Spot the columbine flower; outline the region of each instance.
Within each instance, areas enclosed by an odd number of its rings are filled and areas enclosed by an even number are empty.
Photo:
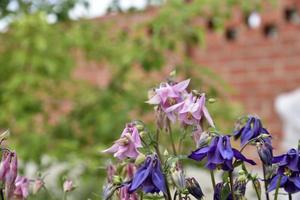
[[[247,144],[246,143],[250,140],[256,138],[260,135],[262,134],[266,134],[269,135],[269,132],[263,127],[260,119],[256,117],[252,116],[249,116],[247,121],[245,125],[242,127],[234,131],[234,137],[237,138],[241,137],[241,145]],[[271,143],[270,138],[264,138],[263,140],[266,142]]]
[[[17,177],[18,165],[17,156],[15,152],[9,152],[8,156],[10,160],[9,167],[9,169],[6,174],[4,179],[6,192],[7,199],[10,199],[13,195],[15,187],[15,181]]]
[[[194,160],[199,161],[200,161],[206,157],[207,159],[206,167],[211,170],[213,170],[217,168],[221,168],[226,171],[230,171],[234,169],[233,168],[232,162],[234,157],[238,160],[244,161],[249,163],[255,166],[255,162],[246,158],[237,150],[231,147],[230,141],[230,137],[228,136],[217,136],[212,139],[212,143],[208,146],[199,148],[191,153],[188,157]]]
[[[164,177],[161,170],[161,165],[157,155],[153,155],[155,156],[147,156],[147,157],[143,165],[138,169],[133,178],[132,181],[129,186],[129,192],[131,193],[135,191],[140,188],[146,193],[157,193],[161,191],[166,194],[166,185]]]
[[[300,172],[300,166],[299,151],[295,149],[291,149],[285,154],[283,154],[279,156],[274,157],[273,159],[273,163],[278,163],[278,172],[281,174],[283,174],[287,172],[288,171],[296,172]]]
[[[183,102],[173,106],[174,107],[178,106],[179,107],[178,105],[182,104],[182,108],[179,110],[178,115],[179,121],[180,121],[185,125],[195,125],[199,124],[203,116],[205,117],[208,122],[210,126],[214,127],[214,124],[212,119],[205,105],[205,94],[203,94],[199,97],[200,96],[194,96],[191,92],[186,98]],[[169,110],[173,109],[172,108],[171,106],[168,110]]]
[[[199,184],[196,180],[195,178],[187,178],[186,181],[186,186],[190,194],[194,196],[196,199],[201,200],[204,196],[204,195]]]
[[[154,94],[147,102],[147,103],[157,105],[165,112],[170,120],[174,122],[176,117],[174,113],[175,109],[169,112],[165,111],[170,107],[183,101],[183,97],[182,96],[188,86],[190,79],[171,85],[168,83],[162,83],[159,88],[158,88],[154,90]]]
[[[112,183],[113,181],[113,177],[116,173],[116,169],[114,165],[110,164],[109,163],[106,169],[107,177],[107,179],[108,183]]]
[[[18,199],[23,200],[27,198],[29,195],[29,181],[26,177],[18,176],[15,183],[15,187],[14,194],[17,200]]]
[[[126,167],[126,178],[127,180],[131,180],[134,176],[134,175],[136,172],[136,168],[135,164],[131,163],[128,163]]]
[[[66,192],[70,192],[75,189],[75,187],[73,183],[74,182],[70,180],[66,180],[63,184],[63,191]]]
[[[272,191],[272,190],[276,189],[278,181],[281,175],[280,187],[279,185],[279,187],[284,189],[287,193],[295,193],[300,191],[300,180],[299,173],[295,172],[290,172],[292,173],[288,175],[284,175],[278,174],[272,178],[271,182],[270,183],[268,188],[268,192]]]
[[[260,142],[258,143],[257,144],[257,148],[259,156],[262,161],[264,165],[269,166],[273,165],[272,164],[273,154],[272,149],[273,151],[273,148],[269,143],[265,142]]]
[[[299,156],[299,151],[295,149],[290,149],[287,153],[273,158],[273,163],[277,163],[278,165],[277,175],[274,176],[270,182],[268,190],[271,191],[275,189],[276,188],[279,177],[281,176],[280,186],[282,189],[283,187],[286,192],[290,193],[294,193],[300,191],[300,179],[299,175],[300,171],[299,161],[300,163]]]
[[[184,172],[180,166],[178,162],[176,165],[176,166],[171,169],[171,176],[172,180],[175,185],[180,191],[184,189],[185,189],[186,186],[185,181],[185,176]]]
[[[39,178],[35,180],[33,186],[33,194],[35,194],[39,192],[41,188],[43,188],[45,184],[43,179]]]
[[[112,147],[103,151],[105,153],[114,153],[114,157],[121,159],[119,160],[123,160],[128,157],[131,158],[136,158],[139,154],[138,148],[142,147],[141,141],[138,130],[137,129],[134,124],[130,123],[131,124],[127,124],[121,135],[120,139],[117,140]]]
[[[224,187],[224,183],[222,182],[218,183],[217,183],[214,190],[214,195],[213,199],[216,200],[231,200],[233,199],[232,194],[231,192],[227,193],[223,193]]]

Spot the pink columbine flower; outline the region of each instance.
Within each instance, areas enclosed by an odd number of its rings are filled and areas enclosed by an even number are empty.
[[[18,165],[17,156],[15,152],[10,152],[8,155],[8,157],[10,157],[9,169],[5,175],[4,181],[5,183],[5,187],[7,199],[10,199],[13,195],[15,187],[15,182],[17,177]]]
[[[132,180],[133,177],[137,169],[136,168],[135,164],[131,163],[128,163],[126,167],[126,180]]]
[[[10,169],[10,168],[11,152],[7,153],[3,153],[2,159],[0,167],[0,179],[3,183],[5,182],[5,178],[8,173]]]
[[[120,190],[120,200],[137,200],[139,199],[137,193],[133,192],[134,193],[129,193],[128,188],[128,186],[123,186]]]
[[[43,188],[45,184],[43,179],[39,178],[35,180],[33,186],[33,194],[37,194],[41,189],[42,188]]]
[[[175,115],[175,109],[170,112],[165,111],[170,107],[183,101],[183,96],[186,92],[186,88],[188,87],[190,80],[191,79],[188,79],[181,82],[171,85],[168,83],[162,83],[159,88],[158,88],[154,90],[154,94],[147,102],[147,103],[155,105],[159,105],[163,111],[167,114],[168,118],[173,122],[174,122],[176,118]]]
[[[130,158],[134,158],[135,160],[139,154],[138,148],[142,148],[142,145],[138,130],[135,125],[136,124],[131,123],[127,124],[119,139],[115,142],[113,146],[103,151],[105,153],[114,153],[114,157],[116,157],[121,160],[123,160],[128,157]]]
[[[16,198],[17,199],[22,200],[26,199],[29,195],[29,181],[26,177],[18,176],[16,179],[15,183],[15,187],[14,194]]]
[[[116,173],[116,167],[114,165],[110,164],[109,164],[106,169],[107,175],[107,179],[108,183],[112,183],[113,181],[113,177]]]
[[[74,187],[73,182],[72,180],[66,180],[63,184],[63,191],[65,192],[69,192],[75,189],[75,185]]]

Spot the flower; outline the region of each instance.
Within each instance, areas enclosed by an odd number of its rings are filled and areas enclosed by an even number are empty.
[[[181,191],[184,189],[185,189],[186,185],[185,180],[185,176],[184,172],[179,164],[180,163],[176,163],[176,167],[175,165],[171,170],[171,177],[173,182],[177,188]]]
[[[190,194],[194,196],[195,198],[200,200],[201,199],[205,196],[204,195],[199,184],[196,180],[195,178],[187,178],[186,181],[186,186]]]
[[[205,105],[205,94],[203,94],[199,97],[200,96],[195,96],[191,93],[192,94],[189,94],[183,103],[182,109],[178,112],[179,121],[180,121],[184,124],[188,125],[192,125],[199,124],[203,116],[205,117],[208,122],[210,126],[214,127],[214,124],[212,119]]]
[[[131,193],[135,191],[140,188],[146,193],[157,193],[161,191],[166,194],[166,186],[165,179],[161,170],[161,165],[157,155],[153,155],[155,156],[147,156],[147,157],[143,165],[138,169],[129,185],[129,190],[127,190]]]
[[[123,160],[128,157],[130,158],[134,158],[135,160],[139,154],[138,148],[142,147],[141,141],[138,130],[133,123],[128,123],[130,124],[127,124],[121,135],[120,139],[116,140],[113,146],[103,151],[105,153],[114,153],[114,157],[121,159],[119,160]]]
[[[124,186],[120,188],[120,192],[119,195],[120,193],[119,197],[120,195],[120,200],[138,200],[139,198],[138,199],[138,194],[134,192],[135,193],[129,193],[128,188],[128,186]]]
[[[222,182],[218,183],[217,183],[214,190],[214,194],[213,199],[216,200],[231,200],[233,199],[232,194],[231,192],[227,193],[223,192],[225,188],[224,183]]]
[[[43,188],[45,184],[43,179],[39,178],[35,180],[33,186],[33,194],[35,194],[39,192],[41,188]]]
[[[17,156],[15,152],[9,152],[8,156],[10,160],[9,167],[9,168],[5,176],[4,180],[6,189],[6,193],[7,199],[10,199],[13,195],[15,187],[15,182],[17,177],[18,169],[18,163]]]
[[[272,164],[273,154],[273,151],[272,153],[273,148],[269,143],[263,142],[258,142],[257,144],[257,148],[259,156],[264,165],[269,166],[273,165]]]
[[[279,156],[275,156],[273,159],[273,163],[278,163],[278,173],[283,174],[287,172],[287,171],[296,172],[300,172],[300,167],[299,152],[298,150],[291,148],[293,149],[288,150],[288,152]]]
[[[269,132],[263,127],[260,119],[256,117],[252,116],[249,116],[247,121],[245,125],[242,127],[235,130],[233,134],[236,139],[240,137],[241,137],[241,145],[247,144],[246,143],[250,140],[256,138],[262,134],[266,134],[269,135]],[[264,138],[263,140],[271,144],[270,138]]]
[[[19,176],[16,178],[14,194],[16,197],[16,199],[22,199],[22,200],[27,198],[29,195],[29,180],[25,177]]]
[[[147,103],[155,105],[159,105],[161,108],[167,115],[170,120],[174,122],[176,118],[174,113],[175,109],[171,110],[173,111],[166,112],[166,109],[170,107],[183,101],[183,94],[185,93],[190,81],[190,79],[188,79],[181,82],[173,84],[174,83],[162,83],[159,88],[158,88],[154,90],[154,94],[147,102]]]
[[[279,187],[284,189],[287,193],[291,193],[289,194],[295,193],[300,191],[300,180],[299,173],[293,172],[289,175],[286,175],[278,174],[273,177],[270,183],[268,188],[268,192],[272,191],[272,190],[276,189],[280,176],[281,178]]]
[[[234,169],[233,168],[232,162],[234,157],[238,160],[244,161],[249,163],[255,166],[255,162],[245,157],[237,150],[231,147],[230,140],[230,136],[226,135],[228,136],[215,136],[209,146],[201,147],[191,153],[188,157],[193,160],[200,161],[206,157],[207,159],[206,167],[211,170],[213,170],[217,168],[221,168],[226,171],[230,171]]]
[[[75,189],[75,185],[74,187],[73,182],[72,180],[66,180],[63,184],[63,191],[66,192],[70,192]]]
[[[112,183],[113,181],[113,177],[116,173],[116,167],[114,165],[110,164],[108,164],[107,168],[106,166],[107,179],[108,183]]]

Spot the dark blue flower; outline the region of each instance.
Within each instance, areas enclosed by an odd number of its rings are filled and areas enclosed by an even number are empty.
[[[199,184],[196,180],[195,178],[187,178],[186,181],[186,187],[191,195],[192,195],[197,199],[201,199],[205,196],[204,195]]]
[[[280,155],[273,158],[273,163],[278,163],[278,173],[282,174],[287,173],[287,170],[289,170],[292,172],[300,172],[300,166],[299,151],[297,150],[292,148],[285,154]]]
[[[226,171],[230,171],[233,170],[233,166],[232,162],[234,157],[238,160],[245,161],[255,166],[255,162],[246,158],[237,150],[231,147],[230,140],[230,136],[226,135],[228,136],[217,136],[213,138],[209,146],[203,147],[201,147],[191,153],[188,157],[194,160],[199,161],[200,161],[206,157],[207,159],[206,167],[211,170],[213,170],[217,168],[221,168]]]
[[[268,188],[268,192],[272,191],[272,190],[276,189],[279,179],[280,175],[281,176],[280,185],[279,187],[284,189],[287,193],[295,193],[300,191],[300,180],[299,173],[294,172],[288,176],[286,175],[277,174],[277,175],[273,177],[270,183]]]
[[[161,191],[166,194],[166,186],[165,179],[162,173],[161,169],[161,165],[159,160],[157,156],[155,155],[153,156],[148,156],[142,166],[138,169],[133,178],[129,186],[129,190],[127,190],[131,193],[135,191],[140,188],[146,193],[158,193]]]
[[[214,191],[214,194],[213,199],[216,200],[231,200],[233,199],[232,194],[233,193],[229,192],[229,188],[226,189],[228,189],[228,193],[224,192],[224,190],[226,190],[223,182],[219,182],[221,183],[216,184]],[[227,186],[228,188],[228,185]]]
[[[273,148],[270,143],[264,142],[260,142],[257,144],[257,148],[259,156],[264,165],[268,166],[272,165],[273,155]]]
[[[260,135],[263,134],[268,134],[269,136],[269,132],[263,127],[260,119],[256,117],[252,116],[249,116],[247,121],[245,125],[242,127],[235,130],[233,134],[235,138],[236,139],[240,137],[241,139],[241,145],[247,144],[246,143],[250,140],[256,138]],[[270,138],[264,138],[264,141],[270,143],[272,143],[271,142]]]

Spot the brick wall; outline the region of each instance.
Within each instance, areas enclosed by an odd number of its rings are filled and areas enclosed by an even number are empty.
[[[267,128],[274,134],[282,136],[281,130],[282,125],[278,116],[274,108],[274,101],[277,96],[282,93],[291,91],[300,86],[300,24],[291,23],[285,20],[285,9],[289,7],[296,8],[300,12],[300,0],[282,0],[274,7],[266,6],[261,14],[262,20],[261,26],[257,29],[251,29],[247,27],[242,13],[238,9],[234,14],[232,20],[227,23],[226,27],[236,28],[237,32],[237,36],[235,40],[229,41],[224,37],[224,33],[217,33],[207,29],[206,38],[206,44],[205,48],[192,48],[190,55],[195,62],[202,66],[204,65],[213,70],[234,88],[234,94],[230,97],[232,100],[241,102],[248,113],[259,115],[267,125]],[[150,19],[157,13],[157,9],[149,9],[148,11],[134,14],[110,15],[95,20],[109,20],[117,26],[121,28],[128,28],[129,24],[136,24]],[[271,24],[275,26],[278,34],[274,37],[268,37],[264,34],[265,26]],[[195,23],[205,26],[205,19],[199,17],[199,19],[195,19]]]

